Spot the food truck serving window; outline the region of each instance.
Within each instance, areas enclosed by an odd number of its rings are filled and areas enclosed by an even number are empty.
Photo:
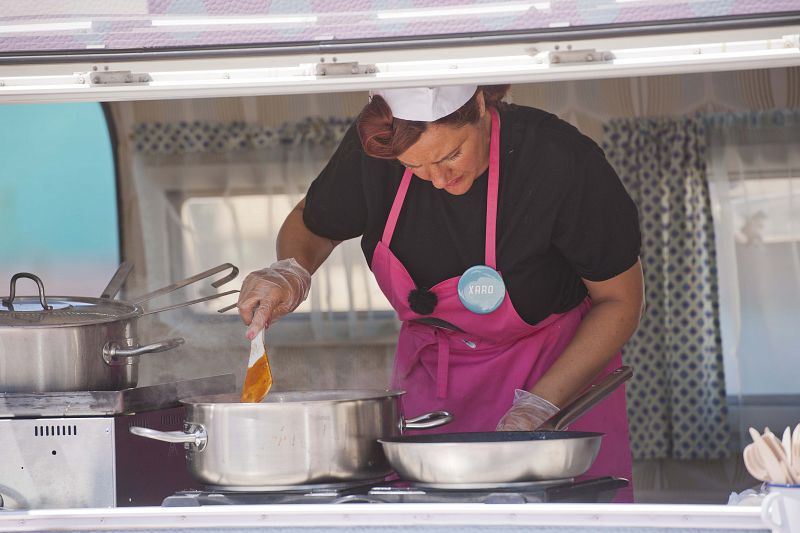
[[[14,272],[31,272],[42,278],[47,292],[52,295],[99,295],[115,269],[119,259],[119,245],[114,161],[109,133],[103,111],[100,104],[71,104],[0,105],[0,191],[0,294],[7,294],[9,281]],[[31,281],[20,281],[20,294],[32,294],[36,290]]]
[[[376,2],[365,0],[346,2],[301,0],[294,2],[248,2],[167,0],[157,2],[140,0],[88,1],[61,2],[46,0],[39,2],[6,2],[0,20],[0,52],[157,49],[268,44],[367,42],[376,40],[413,39],[446,36],[475,36],[547,31],[569,28],[628,28],[670,21],[705,21],[755,17],[797,10],[797,1],[791,0],[721,2],[717,0],[488,0],[425,0],[414,2],[395,0]]]

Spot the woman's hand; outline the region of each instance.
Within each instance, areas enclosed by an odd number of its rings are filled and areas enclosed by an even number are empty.
[[[559,408],[540,396],[523,390],[517,389],[515,392],[515,398],[512,406],[499,422],[496,428],[497,431],[533,431],[537,429],[546,421],[559,412]]]
[[[250,273],[245,279],[242,285],[237,306],[244,323],[249,326],[246,336],[251,340],[263,329],[267,328],[272,322],[297,308],[307,297],[311,281],[311,274],[294,259],[290,258],[273,263],[270,267]]]

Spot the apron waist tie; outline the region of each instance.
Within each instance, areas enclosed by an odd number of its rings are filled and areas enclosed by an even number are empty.
[[[447,397],[450,355],[450,339],[448,332],[432,327],[428,330],[427,326],[425,333],[421,343],[417,345],[414,353],[410,357],[401,359],[399,369],[400,374],[404,379],[410,374],[417,365],[421,364],[421,355],[423,350],[428,347],[436,346],[437,350],[437,355],[435,379],[436,383],[436,396],[441,399]]]
[[[437,371],[436,384],[437,382],[437,398],[442,399],[447,397],[450,351],[449,340],[448,336],[439,329],[434,330],[438,346]]]

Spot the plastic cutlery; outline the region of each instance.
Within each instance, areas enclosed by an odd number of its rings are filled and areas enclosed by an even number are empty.
[[[787,464],[791,466],[794,464],[792,451],[791,440],[791,428],[787,426],[784,431],[782,437],[781,442]]]
[[[763,435],[764,439],[777,459],[781,468],[784,472],[786,483],[791,484],[798,484],[798,477],[793,470],[785,453],[781,440],[767,427],[766,427]]]
[[[768,476],[770,482],[778,484],[787,484],[786,474],[781,466],[780,462],[770,446],[765,439],[758,431],[751,427],[749,431],[758,454],[766,469]]]
[[[770,481],[769,475],[761,460],[760,456],[754,444],[749,444],[744,448],[743,455],[744,463],[749,473],[756,479],[767,482]]]
[[[795,428],[792,435],[792,447],[793,465],[800,467],[800,423]]]
[[[791,484],[797,484],[797,478],[784,452],[784,449],[781,441],[777,437],[768,427],[766,427],[763,436],[764,440],[767,444],[774,455],[777,459],[781,468],[784,472],[786,483]]]

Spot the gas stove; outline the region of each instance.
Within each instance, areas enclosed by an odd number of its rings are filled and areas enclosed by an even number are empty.
[[[475,503],[492,504],[562,502],[589,503],[611,502],[617,490],[628,486],[628,480],[611,477],[599,477],[579,480],[569,479],[546,481],[501,484],[492,486],[463,486],[429,485],[399,480],[389,481],[373,481],[301,486],[269,491],[233,491],[222,488],[206,487],[202,490],[186,490],[177,492],[163,500],[162,507],[194,507],[214,505],[300,504],[399,503]]]
[[[235,376],[231,374],[115,391],[92,391],[25,393],[0,393],[0,510],[157,505],[167,496],[180,489],[199,488],[186,469],[183,446],[177,445],[164,446],[160,443],[130,435],[129,428],[133,425],[166,431],[182,430],[185,408],[180,405],[180,399],[194,396],[232,392],[235,388]]]

